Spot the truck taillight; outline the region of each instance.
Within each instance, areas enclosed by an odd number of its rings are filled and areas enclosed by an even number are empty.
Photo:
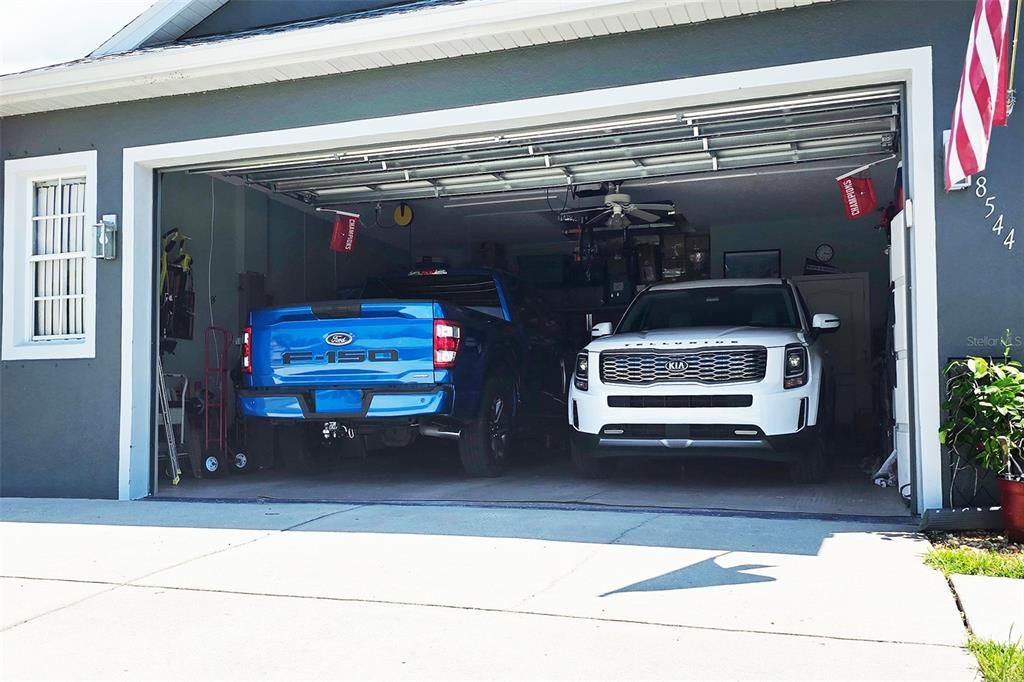
[[[451,369],[454,365],[461,341],[461,326],[455,322],[443,319],[435,319],[433,340],[434,362],[435,369]]]
[[[242,336],[242,352],[241,359],[243,371],[248,374],[252,374],[252,328],[248,326],[243,329]]]

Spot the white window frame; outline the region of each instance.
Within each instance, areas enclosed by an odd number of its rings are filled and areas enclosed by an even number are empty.
[[[34,310],[32,269],[31,264],[35,194],[35,184],[60,178],[85,177],[86,245],[90,244],[89,227],[96,218],[97,151],[89,151],[7,160],[4,165],[2,340],[0,344],[0,360],[22,360],[83,359],[95,358],[96,276],[96,260],[89,255],[85,260],[84,285],[84,334],[81,338],[47,339],[34,339]]]

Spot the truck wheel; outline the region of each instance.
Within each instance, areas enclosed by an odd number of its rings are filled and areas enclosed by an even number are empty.
[[[596,458],[570,438],[570,458],[578,474],[585,478],[592,479],[607,478],[615,472],[617,464],[616,459],[606,458]]]
[[[822,429],[814,428],[813,433],[809,435],[806,444],[795,454],[795,458],[790,464],[790,478],[797,483],[819,483],[824,481],[826,472],[825,444],[823,436]]]
[[[459,443],[459,454],[465,472],[472,477],[496,477],[502,474],[507,463],[512,416],[511,392],[496,380],[492,379],[485,386],[480,412],[474,420],[464,425]]]

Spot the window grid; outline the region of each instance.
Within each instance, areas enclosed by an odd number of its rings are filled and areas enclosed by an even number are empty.
[[[64,341],[84,338],[86,257],[85,208],[85,178],[73,177],[34,183],[34,214],[32,218],[32,242],[29,260],[34,282],[33,303],[33,341]]]

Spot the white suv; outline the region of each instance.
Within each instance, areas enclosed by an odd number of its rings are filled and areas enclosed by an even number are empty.
[[[639,294],[630,305],[613,333],[610,322],[594,326],[594,340],[578,354],[568,404],[572,460],[582,475],[596,478],[610,473],[618,456],[703,456],[771,459],[789,462],[794,480],[810,482],[822,479],[825,471],[824,439],[831,428],[835,386],[817,340],[821,333],[838,329],[841,321],[832,314],[816,314],[811,318],[795,284],[783,279],[727,279],[653,285]]]

